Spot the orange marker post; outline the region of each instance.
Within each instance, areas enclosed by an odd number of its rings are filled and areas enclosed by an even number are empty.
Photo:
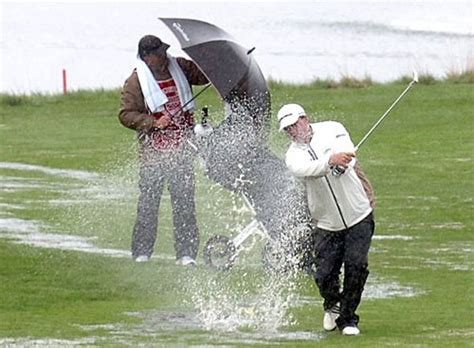
[[[63,69],[62,72],[63,88],[63,93],[66,94],[67,94],[67,80],[66,69]]]

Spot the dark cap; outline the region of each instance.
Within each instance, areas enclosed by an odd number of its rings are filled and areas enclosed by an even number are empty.
[[[170,46],[167,44],[161,41],[161,39],[155,36],[151,35],[146,35],[140,39],[138,46],[138,54],[142,59],[147,55],[151,53],[164,53]]]

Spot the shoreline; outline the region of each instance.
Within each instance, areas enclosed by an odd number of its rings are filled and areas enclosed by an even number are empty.
[[[318,78],[306,83],[296,83],[279,80],[267,79],[269,89],[277,87],[292,87],[324,89],[351,88],[364,88],[372,86],[379,86],[399,84],[405,84],[411,81],[412,77],[408,75],[401,76],[397,79],[383,82],[375,81],[369,76],[363,78],[359,78],[349,75],[345,75],[338,79],[326,78]],[[13,97],[24,98],[39,96],[37,97],[50,97],[87,92],[91,93],[102,92],[111,92],[120,91],[122,87],[112,88],[104,87],[72,89],[66,93],[57,91],[53,92],[27,92],[23,93],[7,92],[0,92],[0,105],[12,105],[6,99]],[[461,72],[455,71],[447,72],[444,77],[440,78],[430,74],[423,73],[419,74],[419,84],[424,85],[431,85],[441,83],[451,83],[474,84],[474,68],[468,68]],[[195,89],[199,91],[199,87]]]

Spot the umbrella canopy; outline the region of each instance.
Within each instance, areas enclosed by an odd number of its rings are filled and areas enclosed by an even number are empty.
[[[175,35],[184,51],[191,57],[215,87],[222,98],[231,103],[236,97],[240,100],[256,99],[267,104],[264,108],[269,109],[269,96],[267,83],[258,65],[252,55],[253,49],[245,48],[235,41],[233,37],[223,30],[216,26],[199,20],[176,18],[160,18]]]

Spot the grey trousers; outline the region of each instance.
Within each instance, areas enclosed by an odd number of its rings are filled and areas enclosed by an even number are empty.
[[[324,300],[324,310],[330,309],[340,301],[340,315],[336,322],[341,329],[349,325],[358,325],[359,317],[355,313],[360,301],[369,272],[368,267],[368,254],[375,225],[372,213],[363,220],[346,230],[335,232],[316,229],[315,242],[315,262],[316,266],[315,281]],[[343,287],[341,292],[339,279],[341,268],[344,263],[344,274]]]
[[[134,259],[141,255],[151,256],[157,236],[159,206],[164,187],[167,185],[170,194],[173,216],[176,258],[180,258],[184,256],[189,256],[195,259],[198,253],[199,239],[195,210],[194,193],[195,187],[193,157],[192,153],[185,147],[179,150],[157,151],[150,149],[146,149],[142,152],[140,160],[139,183],[140,194],[138,199],[137,216],[132,237],[132,255]]]

